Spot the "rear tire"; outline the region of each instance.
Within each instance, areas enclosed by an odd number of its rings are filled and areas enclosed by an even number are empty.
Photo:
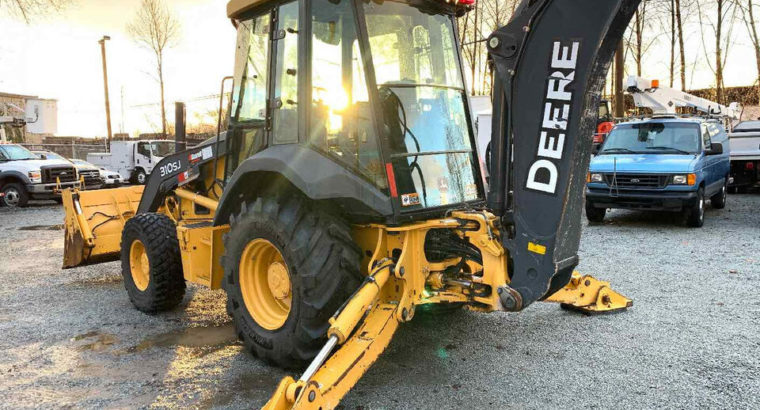
[[[705,205],[704,188],[700,187],[697,192],[697,199],[695,203],[687,212],[687,217],[686,221],[688,226],[698,228],[704,226]]]
[[[280,195],[265,196],[248,203],[243,203],[241,211],[230,219],[231,230],[225,238],[224,277],[223,286],[227,293],[229,310],[233,318],[238,335],[252,354],[272,364],[285,368],[301,367],[313,359],[325,342],[329,319],[360,285],[362,277],[360,270],[361,251],[353,242],[349,224],[326,209],[312,203],[297,193],[287,192]],[[284,288],[276,286],[282,281],[282,271],[287,282]],[[273,286],[272,275],[278,278]]]
[[[183,275],[180,250],[175,225],[166,215],[155,213],[142,213],[128,220],[123,230],[121,244],[121,260],[124,283],[131,302],[138,310],[150,314],[169,310],[180,304],[184,296],[186,287]]]
[[[29,199],[29,196],[24,186],[19,183],[13,182],[4,185],[0,191],[4,194],[0,200],[3,206],[12,208],[19,207],[25,207]]]
[[[587,218],[589,222],[594,223],[600,223],[604,220],[607,210],[604,208],[596,208],[592,202],[586,201],[585,209]]]
[[[721,188],[720,192],[715,195],[711,197],[711,204],[714,209],[724,209],[726,205],[727,195],[727,179]]]

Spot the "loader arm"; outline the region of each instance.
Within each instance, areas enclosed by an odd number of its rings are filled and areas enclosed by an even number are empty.
[[[493,96],[494,107],[489,207],[502,221],[502,243],[509,252],[512,264],[511,283],[499,291],[504,308],[509,311],[519,311],[536,301],[550,296],[569,283],[572,273],[578,262],[584,185],[592,148],[592,136],[597,119],[600,94],[615,50],[640,0],[531,0],[522,2],[512,21],[492,34],[488,40],[488,49],[495,68]]]

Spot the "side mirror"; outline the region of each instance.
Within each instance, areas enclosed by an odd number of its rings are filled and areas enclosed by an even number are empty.
[[[723,154],[723,145],[720,143],[711,143],[711,144],[710,148],[705,151],[706,156],[707,155],[719,155]]]

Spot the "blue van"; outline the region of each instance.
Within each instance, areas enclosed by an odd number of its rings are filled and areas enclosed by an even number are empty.
[[[586,214],[589,222],[602,222],[608,208],[682,212],[688,226],[701,227],[704,222],[705,202],[709,199],[713,208],[720,209],[725,208],[730,169],[730,159],[727,133],[724,126],[716,119],[696,118],[681,118],[673,116],[643,119],[616,125],[591,163],[587,180],[586,199]]]

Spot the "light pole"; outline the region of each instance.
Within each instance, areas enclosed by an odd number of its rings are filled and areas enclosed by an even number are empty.
[[[106,56],[105,41],[110,40],[110,36],[107,35],[98,41],[101,46],[102,59],[103,75],[104,80],[105,100],[105,105],[107,125],[107,135],[109,146],[112,138],[111,118],[110,111],[109,91],[108,82]]]

